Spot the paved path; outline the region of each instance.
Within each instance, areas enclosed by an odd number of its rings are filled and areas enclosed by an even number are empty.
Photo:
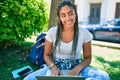
[[[92,44],[95,45],[104,46],[113,48],[117,48],[120,49],[120,44],[118,43],[107,42],[94,40],[93,39]]]

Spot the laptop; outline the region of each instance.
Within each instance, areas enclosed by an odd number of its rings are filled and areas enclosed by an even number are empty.
[[[81,76],[36,76],[37,80],[85,80],[85,78]]]

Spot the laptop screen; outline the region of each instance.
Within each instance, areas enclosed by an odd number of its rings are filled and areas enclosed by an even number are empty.
[[[37,80],[85,80],[85,78],[81,76],[36,76]]]

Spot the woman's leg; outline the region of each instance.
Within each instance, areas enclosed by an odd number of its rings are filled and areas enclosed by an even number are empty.
[[[86,80],[110,80],[108,73],[105,72],[105,71],[91,67],[88,67],[84,68],[81,72],[83,77],[84,75],[85,79]]]
[[[30,74],[23,79],[24,80],[37,80],[36,77],[37,76],[46,75],[47,70],[49,70],[49,67],[45,67],[43,68],[38,70]]]

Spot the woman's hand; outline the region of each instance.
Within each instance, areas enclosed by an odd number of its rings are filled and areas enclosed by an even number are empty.
[[[79,72],[76,68],[74,68],[68,72],[68,75],[77,76],[78,76]]]
[[[62,72],[58,69],[56,65],[52,67],[51,70],[52,70],[51,75],[62,75]]]

